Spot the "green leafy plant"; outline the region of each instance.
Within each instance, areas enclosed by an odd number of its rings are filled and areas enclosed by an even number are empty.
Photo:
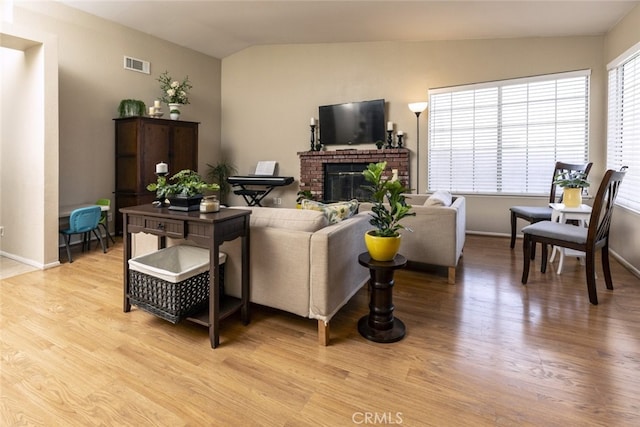
[[[231,187],[227,181],[227,178],[237,173],[237,168],[227,160],[223,159],[214,165],[207,164],[208,168],[207,176],[215,183],[219,185],[220,189],[219,192],[221,202],[226,204],[226,198],[230,191]]]
[[[310,190],[301,190],[297,192],[297,196],[296,203],[300,205],[303,200],[314,200],[314,197]]]
[[[144,102],[140,100],[128,99],[122,99],[118,107],[118,113],[120,118],[136,116],[144,116],[146,111],[146,106]]]
[[[408,205],[403,194],[410,190],[399,181],[384,176],[387,162],[370,163],[367,168],[363,172],[364,178],[370,185],[364,186],[371,191],[374,204],[372,208],[372,216],[369,222],[375,227],[373,234],[379,237],[397,237],[399,229],[405,229],[412,231],[399,222],[407,216],[415,216],[415,212],[411,212],[411,205]]]
[[[554,184],[564,188],[586,188],[590,186],[590,183],[586,180],[587,176],[584,172],[574,171],[566,171],[558,173],[555,177]]]
[[[193,87],[190,82],[188,76],[184,78],[181,82],[174,80],[169,75],[167,70],[156,79],[160,82],[160,87],[163,93],[161,99],[164,103],[175,103],[185,105],[189,104],[188,91]]]
[[[147,190],[156,192],[156,196],[160,199],[175,197],[191,197],[202,194],[205,191],[218,191],[220,188],[218,184],[207,184],[198,173],[188,169],[184,169],[169,178],[162,176],[158,176],[157,181],[146,186]]]

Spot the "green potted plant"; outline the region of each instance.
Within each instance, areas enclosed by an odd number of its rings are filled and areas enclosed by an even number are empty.
[[[225,159],[224,159],[213,165],[207,164],[208,168],[207,177],[220,186],[219,194],[221,203],[226,203],[227,195],[229,194],[231,187],[227,181],[227,178],[237,173],[236,167]]]
[[[168,198],[170,204],[169,209],[185,211],[198,210],[204,191],[218,191],[220,188],[218,184],[212,184],[206,183],[198,173],[188,169],[180,171],[169,178],[162,176],[158,176],[157,182],[148,185],[147,190],[156,192],[157,199],[161,202]]]
[[[297,208],[301,208],[302,202],[304,200],[314,200],[314,196],[310,190],[301,190],[297,192],[296,204]]]
[[[365,186],[372,194],[373,207],[370,222],[375,228],[365,233],[365,242],[372,258],[379,261],[389,261],[394,258],[399,248],[401,240],[399,230],[404,229],[410,230],[399,222],[407,216],[414,216],[416,212],[411,212],[411,205],[407,205],[404,193],[410,190],[399,181],[385,177],[386,162],[370,163],[363,172],[364,178],[370,185]]]
[[[120,118],[138,116],[144,116],[146,112],[146,106],[144,102],[139,100],[127,99],[122,99],[118,107],[118,113]]]
[[[579,207],[582,202],[582,193],[584,189],[590,186],[590,184],[587,180],[587,174],[579,171],[565,171],[557,174],[553,183],[563,189],[562,200],[566,207]]]

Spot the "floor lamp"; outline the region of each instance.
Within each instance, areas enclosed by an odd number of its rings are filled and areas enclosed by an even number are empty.
[[[420,158],[419,153],[419,117],[422,112],[427,108],[429,102],[418,102],[414,103],[409,103],[408,106],[411,111],[415,113],[416,117],[417,126],[416,131],[416,175],[417,179],[416,186],[416,193],[419,194],[419,182],[420,178],[419,171]]]

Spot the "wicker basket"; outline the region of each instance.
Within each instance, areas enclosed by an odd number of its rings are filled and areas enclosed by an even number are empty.
[[[190,314],[207,307],[209,298],[209,250],[183,245],[163,249],[156,252],[129,260],[129,277],[130,283],[129,298],[131,303],[146,311],[175,324],[182,320]],[[224,264],[226,260],[226,254],[220,253],[219,263],[220,285],[220,295],[224,295]]]

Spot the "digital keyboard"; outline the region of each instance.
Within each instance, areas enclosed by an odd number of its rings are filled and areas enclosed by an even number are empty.
[[[235,187],[239,187],[239,190],[234,190],[234,194],[243,196],[248,206],[262,206],[260,202],[269,194],[274,187],[286,186],[290,184],[294,181],[294,177],[270,176],[250,175],[248,176],[231,176],[226,179],[228,183]],[[259,189],[247,187],[265,187]]]

